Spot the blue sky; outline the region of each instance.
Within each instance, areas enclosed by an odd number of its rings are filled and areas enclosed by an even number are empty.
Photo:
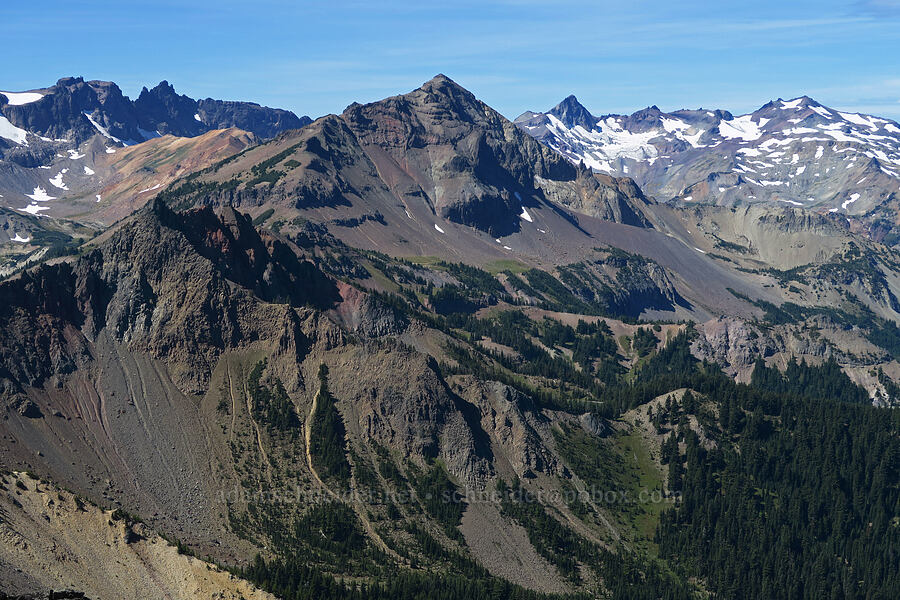
[[[165,79],[190,96],[249,100],[314,116],[341,111],[348,103],[371,101],[413,89],[442,71],[511,119],[526,110],[546,110],[572,92],[595,114],[630,112],[654,103],[664,110],[704,107],[748,113],[773,98],[806,94],[834,107],[900,119],[900,0],[711,2],[631,0],[616,2],[506,0],[394,1],[218,0],[214,2],[166,0],[71,1],[37,0],[30,2],[4,2],[0,10],[0,35],[6,50],[0,69],[0,89],[12,91],[47,86],[66,74],[116,81],[130,97]]]

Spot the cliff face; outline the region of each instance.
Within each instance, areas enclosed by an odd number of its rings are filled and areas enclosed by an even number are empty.
[[[12,124],[36,136],[57,140],[74,142],[77,146],[99,133],[123,142],[137,143],[168,134],[183,137],[192,137],[217,129],[236,127],[265,139],[273,137],[282,131],[299,128],[312,121],[307,117],[298,117],[289,111],[270,108],[247,102],[226,102],[209,98],[199,101],[176,93],[174,87],[165,81],[150,90],[145,87],[136,101],[129,99],[114,82],[86,81],[81,77],[65,77],[54,85],[36,92],[40,98],[24,103],[10,103],[0,94],[0,109]]]
[[[339,297],[333,283],[274,238],[262,239],[246,217],[228,209],[219,217],[208,209],[178,216],[157,202],[137,213],[97,247],[71,262],[41,267],[1,286],[0,293],[5,300],[1,317],[6,334],[0,340],[0,355],[6,388],[40,385],[52,375],[69,373],[83,365],[93,356],[89,345],[102,331],[133,349],[168,362],[185,391],[201,392],[218,357],[225,350],[269,338],[283,338],[296,354],[302,344],[297,334],[297,318],[289,306],[331,306]]]
[[[578,164],[576,178],[571,181],[556,181],[539,177],[536,180],[548,199],[575,211],[609,221],[640,227],[653,227],[644,211],[652,202],[647,199],[632,179],[613,177],[604,174],[594,173]]]

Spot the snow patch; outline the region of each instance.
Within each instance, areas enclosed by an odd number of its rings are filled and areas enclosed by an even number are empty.
[[[194,114],[194,119],[197,121],[202,123],[202,120],[198,112]]]
[[[156,138],[161,137],[160,131],[150,131],[139,128],[137,129],[145,141]]]
[[[50,207],[40,205],[36,203],[32,203],[27,206],[18,210],[32,215],[39,216],[40,211],[49,210]]]
[[[69,159],[72,160],[77,160],[85,157],[86,155],[80,153],[76,150],[71,149],[67,151],[69,155]]]
[[[860,197],[860,193],[855,193],[850,196],[850,198],[842,203],[841,207],[843,210],[847,210],[848,206],[853,203],[857,201]]]
[[[160,188],[162,184],[156,184],[153,186],[139,191],[138,194],[140,194],[155,190]]]
[[[597,122],[598,131],[589,131],[579,125],[569,130],[557,117],[547,114],[547,129],[561,140],[565,140],[569,147],[565,151],[559,147],[555,149],[568,156],[580,160],[593,169],[609,172],[613,170],[609,161],[617,159],[648,160],[656,157],[658,152],[655,146],[650,144],[650,140],[659,137],[659,132],[655,130],[639,133],[633,133],[624,129],[614,118],[610,117]]]
[[[864,116],[859,114],[838,112],[838,114],[844,119],[852,123],[867,127],[873,130],[877,130],[879,127],[871,117]]]
[[[521,214],[519,215],[521,219],[523,219],[529,222],[533,222],[533,219],[524,206],[523,205]]]
[[[747,141],[752,141],[760,138],[763,134],[761,128],[769,119],[760,119],[759,122],[754,122],[751,115],[744,115],[733,119],[730,121],[721,121],[719,124],[719,132],[721,136],[730,139],[741,139]]]
[[[94,175],[95,173],[95,171],[90,168],[86,166],[83,166],[85,175]]]
[[[784,146],[792,144],[795,140],[795,138],[788,138],[781,140],[772,138],[762,143],[759,147],[765,151],[770,152],[773,146]]]
[[[6,96],[8,100],[8,105],[15,106],[28,104],[36,101],[42,98],[45,95],[37,92],[10,92],[0,91],[0,93]]]
[[[4,116],[0,113],[0,137],[10,140],[19,145],[28,145],[26,135],[27,137],[27,132],[23,129],[16,127]]]
[[[57,175],[49,180],[49,181],[53,186],[63,190],[67,190],[69,189],[63,181],[63,175],[68,172],[68,169],[62,169]]]
[[[796,127],[794,128],[781,130],[783,135],[797,135],[818,133],[818,130],[814,128],[804,127]]]
[[[19,233],[15,233],[15,236],[9,241],[21,243],[26,243],[30,242],[32,238],[30,236],[28,237],[22,237]]]
[[[101,202],[101,196],[102,195],[98,194],[96,196],[96,201],[97,203]]]
[[[434,229],[440,233],[443,234],[446,232],[440,227],[436,224],[434,224]]]
[[[122,140],[110,134],[108,130],[97,122],[92,117],[89,112],[84,112],[83,114],[94,127],[105,137],[114,141],[118,143],[122,143]]]
[[[26,194],[26,196],[36,202],[42,202],[46,201],[55,200],[56,198],[48,195],[46,191],[43,187],[35,187],[31,195]]]
[[[687,123],[678,119],[670,119],[663,117],[661,123],[666,132],[674,134],[676,138],[684,140],[694,148],[705,147],[699,143],[699,139],[704,132],[703,130],[697,131],[691,135],[685,132],[695,128]]]

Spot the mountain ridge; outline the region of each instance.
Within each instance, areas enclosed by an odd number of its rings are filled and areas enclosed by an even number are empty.
[[[840,213],[857,222],[876,239],[885,239],[887,230],[895,240],[894,219],[900,182],[900,125],[887,119],[829,109],[806,95],[790,100],[774,99],[750,114],[736,116],[721,110],[681,110],[665,113],[652,106],[629,115],[607,115],[595,117],[581,105],[576,108],[568,97],[570,108],[586,115],[578,124],[561,121],[552,109],[546,113],[527,112],[515,120],[519,127],[573,160],[605,173],[631,176],[652,197],[681,204],[698,203],[732,206],[742,202],[784,203],[816,211]],[[590,127],[583,126],[588,118],[594,120]]]
[[[312,121],[309,117],[298,117],[289,111],[264,107],[251,102],[230,102],[210,99],[196,100],[180,94],[165,80],[149,91],[145,86],[136,100],[130,100],[114,82],[95,80],[85,81],[84,77],[64,77],[51,86],[25,92],[12,93],[13,102],[0,91],[0,112],[11,125],[45,141],[66,139],[77,146],[99,132],[112,141],[136,143],[164,134],[191,137],[216,129],[235,127],[248,131],[262,138],[269,138],[283,130],[300,127]]]

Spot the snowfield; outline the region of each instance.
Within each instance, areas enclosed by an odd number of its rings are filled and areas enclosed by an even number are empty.
[[[37,92],[10,92],[0,91],[0,93],[6,96],[8,100],[8,105],[13,106],[23,105],[31,103],[41,99],[45,95]]]

